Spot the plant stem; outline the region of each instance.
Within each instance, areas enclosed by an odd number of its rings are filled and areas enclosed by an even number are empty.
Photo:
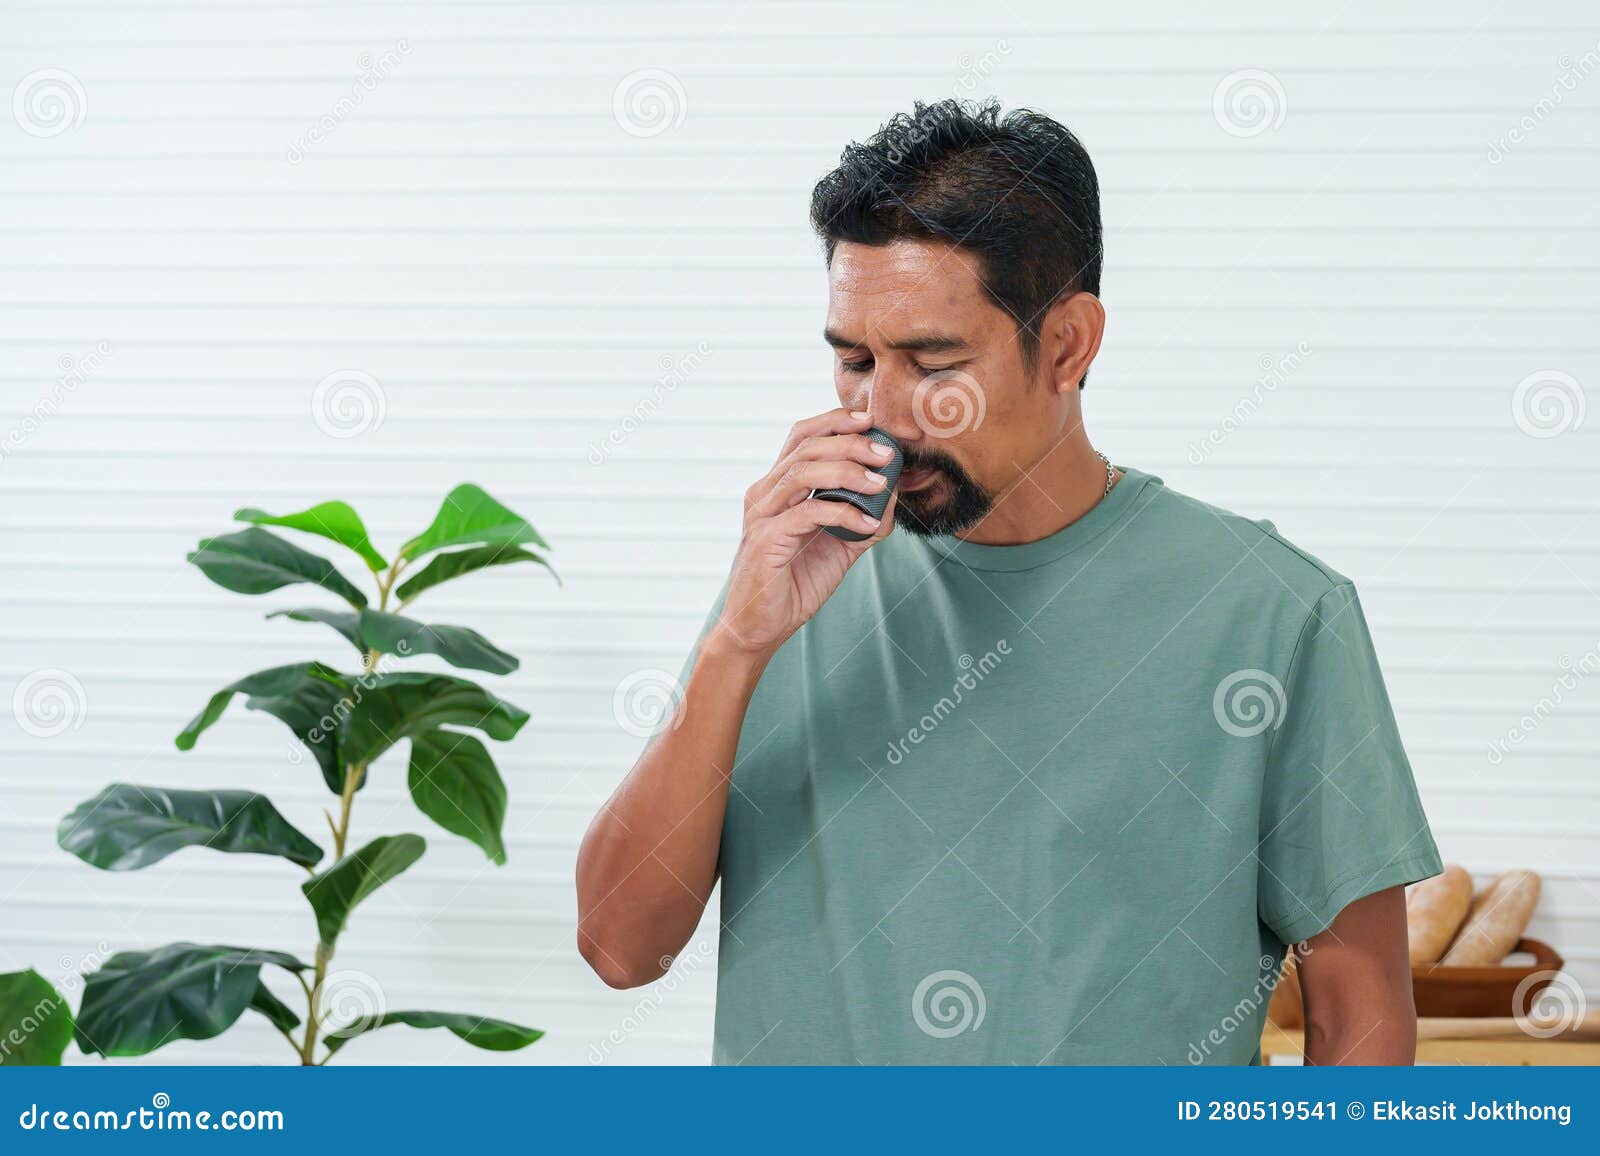
[[[303,976],[298,976],[306,993],[307,1005],[306,1028],[302,1043],[297,1046],[302,1066],[320,1066],[328,1057],[319,1062],[314,1056],[320,1025],[321,990],[332,955],[332,947],[319,943],[315,955],[314,982],[308,985]],[[335,842],[333,864],[337,865],[344,857],[349,834],[354,795],[364,779],[366,763],[347,764],[340,799],[340,811],[337,823],[327,815]],[[404,565],[404,559],[397,559],[386,573],[375,575],[379,593],[379,610],[387,609],[390,591]],[[366,653],[363,663],[363,675],[370,675],[375,671],[381,656],[375,648]]]

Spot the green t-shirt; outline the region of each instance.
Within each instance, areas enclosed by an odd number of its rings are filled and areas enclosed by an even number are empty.
[[[1078,521],[1040,542],[1000,548],[897,532],[865,554],[817,615],[780,649],[760,681],[742,730],[721,845],[721,933],[714,1055],[717,1062],[1240,1063],[1253,1061],[1283,946],[1318,934],[1352,900],[1441,871],[1353,585],[1261,524],[1172,492],[1155,477],[1129,468],[1113,492]]]

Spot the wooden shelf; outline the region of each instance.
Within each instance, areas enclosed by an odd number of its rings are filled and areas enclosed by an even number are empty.
[[[1588,1032],[1577,1033],[1571,1038],[1540,1039],[1520,1033],[1511,1037],[1490,1027],[1476,1036],[1458,1020],[1447,1021],[1420,1019],[1416,1061],[1421,1063],[1479,1065],[1532,1066],[1600,1066],[1600,1039],[1588,1038]],[[1304,1037],[1301,1031],[1284,1029],[1268,1023],[1261,1040],[1263,1062],[1270,1062],[1274,1056],[1301,1057],[1304,1053]]]

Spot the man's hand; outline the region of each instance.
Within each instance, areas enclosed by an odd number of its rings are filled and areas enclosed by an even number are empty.
[[[892,457],[892,451],[863,435],[871,425],[870,415],[837,409],[795,424],[773,468],[745,492],[743,536],[733,565],[724,610],[715,629],[718,644],[769,655],[820,609],[858,557],[893,530],[894,498],[878,522],[848,504],[811,498],[814,489],[845,488],[869,494],[879,492],[887,482],[879,471]],[[846,542],[817,531],[824,526],[840,526],[872,536],[860,542]]]
[[[1305,1062],[1318,1065],[1412,1065],[1415,1056],[1416,1020],[1412,992],[1403,886],[1396,885],[1346,905],[1327,930],[1311,938],[1296,952],[1305,1010]]]

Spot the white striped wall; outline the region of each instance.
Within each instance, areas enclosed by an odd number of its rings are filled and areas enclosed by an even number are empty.
[[[1549,883],[1536,927],[1600,993],[1600,677],[1582,678],[1498,765],[1486,752],[1600,644],[1600,413],[1552,438],[1513,408],[1518,384],[1536,373],[1600,407],[1595,317],[1600,246],[1600,26],[1590,5],[1390,2],[1308,8],[921,4],[56,2],[0,5],[0,95],[64,83],[69,122],[28,106],[0,123],[0,435],[0,605],[0,692],[43,670],[69,671],[85,691],[73,728],[40,738],[0,713],[0,969],[33,965],[54,976],[92,951],[188,938],[309,950],[310,929],[291,868],[188,853],[142,874],[99,874],[54,847],[55,820],[110,780],[260,787],[311,833],[325,798],[314,771],[289,764],[277,724],[240,712],[181,755],[169,739],[213,688],[248,670],[313,654],[343,658],[313,627],[261,621],[283,598],[248,600],[211,587],[181,559],[243,503],[277,510],[344,496],[391,546],[426,523],[445,488],[471,478],[529,516],[555,544],[566,587],[511,569],[439,594],[430,615],[476,626],[526,661],[502,689],[535,717],[501,760],[514,796],[504,869],[413,815],[395,758],[360,802],[356,833],[423,830],[429,857],[361,910],[338,963],[380,977],[391,1004],[476,1009],[548,1027],[550,1037],[510,1061],[704,1061],[714,971],[708,959],[659,997],[605,990],[573,950],[570,872],[580,831],[640,745],[613,720],[612,690],[631,670],[678,666],[735,543],[738,498],[793,419],[829,405],[821,267],[804,219],[808,189],[845,143],[916,97],[994,93],[1061,117],[1091,149],[1103,180],[1109,332],[1086,399],[1097,444],[1201,497],[1263,517],[1359,582],[1441,848],[1480,873],[1532,865]],[[317,382],[340,369],[371,374],[383,396],[382,422],[355,437],[328,437],[312,412]],[[360,1045],[363,1060],[463,1062],[479,1057],[450,1038],[395,1029]],[[208,1045],[174,1045],[157,1058],[277,1062],[283,1043],[254,1023]],[[1264,70],[1269,122],[1260,133],[1216,113],[1218,87],[1243,70]],[[616,115],[618,87],[643,69],[669,102],[662,128]],[[1300,358],[1244,425],[1198,453],[1274,361]]]

